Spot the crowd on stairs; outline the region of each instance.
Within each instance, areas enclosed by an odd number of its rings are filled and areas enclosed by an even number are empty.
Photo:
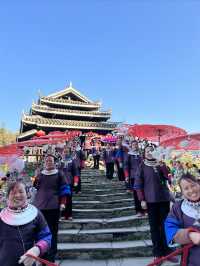
[[[57,249],[59,223],[72,221],[73,217],[72,207],[74,203],[74,198],[81,197],[82,185],[81,170],[85,167],[88,157],[93,157],[93,172],[98,171],[100,164],[104,165],[106,181],[112,188],[113,180],[118,179],[121,188],[131,195],[135,206],[135,217],[142,219],[148,216],[154,257],[155,261],[170,254],[174,249],[173,245],[177,243],[181,245],[191,243],[195,245],[191,250],[187,265],[198,266],[198,257],[200,253],[200,233],[195,230],[191,232],[190,227],[198,228],[200,224],[200,187],[198,179],[199,172],[197,168],[195,176],[185,169],[181,172],[179,162],[175,162],[177,166],[175,170],[166,165],[164,161],[159,161],[154,157],[155,143],[140,142],[137,138],[129,141],[119,138],[117,144],[108,143],[101,147],[93,145],[90,151],[85,151],[79,142],[66,143],[64,147],[53,152],[52,147],[47,150],[45,156],[37,165],[32,187],[27,190],[20,175],[8,187],[7,204],[0,213],[0,228],[4,233],[0,235],[0,253],[7,257],[10,251],[6,245],[13,241],[13,246],[16,251],[15,255],[7,261],[0,264],[6,266],[18,266],[18,261],[26,266],[31,266],[35,261],[26,255],[41,256],[51,262],[55,262]],[[174,183],[179,184],[180,190],[176,199],[170,190]],[[1,185],[9,181],[9,175],[2,180]],[[176,257],[168,257],[171,262],[178,262]],[[173,201],[173,208],[169,207]],[[179,198],[182,193],[183,198]]]

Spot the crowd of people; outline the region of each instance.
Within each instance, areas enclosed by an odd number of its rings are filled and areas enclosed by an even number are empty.
[[[0,258],[0,265],[11,266],[18,265],[18,261],[26,266],[33,265],[34,260],[26,255],[31,254],[35,256],[40,256],[54,263],[57,250],[57,239],[59,219],[72,220],[73,216],[72,209],[73,195],[81,193],[81,171],[89,157],[93,159],[93,169],[99,169],[100,163],[104,165],[106,178],[110,180],[116,177],[126,189],[128,193],[132,193],[137,217],[148,216],[153,247],[153,254],[156,259],[167,255],[173,250],[168,246],[174,243],[183,244],[188,243],[200,244],[200,233],[187,231],[190,226],[198,227],[200,223],[200,188],[199,181],[200,173],[197,165],[188,163],[184,164],[177,159],[171,160],[168,164],[163,160],[155,159],[155,151],[159,146],[148,141],[135,138],[126,138],[119,136],[116,142],[101,143],[93,141],[90,149],[86,149],[84,144],[79,141],[71,141],[57,147],[50,145],[46,148],[43,155],[35,166],[35,174],[32,180],[32,186],[24,184],[22,175],[18,173],[9,173],[0,180],[0,187],[8,186],[6,201],[1,201],[0,226],[4,233],[0,235],[0,254],[5,254]],[[190,257],[191,266],[197,266],[198,256],[200,252],[200,248],[194,247]],[[11,241],[16,254],[12,257],[8,254],[10,249],[6,248]],[[1,261],[8,256],[8,262]],[[171,202],[175,202],[170,211]],[[176,262],[176,257],[170,259]]]

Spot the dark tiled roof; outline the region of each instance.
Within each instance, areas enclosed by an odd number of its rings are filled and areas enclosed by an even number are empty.
[[[68,128],[93,129],[112,130],[113,130],[117,127],[117,123],[109,122],[96,122],[84,121],[68,120],[44,118],[40,116],[36,115],[29,116],[25,115],[24,116],[22,119],[23,122],[29,124],[34,124],[40,126],[53,127]]]

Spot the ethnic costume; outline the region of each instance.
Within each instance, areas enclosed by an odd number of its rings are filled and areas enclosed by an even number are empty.
[[[145,159],[141,166],[140,174],[138,178],[135,178],[135,184],[134,186],[137,191],[139,200],[145,200],[147,203],[147,208],[150,227],[151,237],[153,245],[153,254],[155,257],[159,257],[167,255],[171,250],[167,246],[164,229],[164,222],[168,214],[170,206],[170,195],[169,190],[166,183],[166,179],[163,174],[160,167],[157,162],[157,161],[153,159],[149,160]]]
[[[103,152],[103,159],[105,163],[106,167],[106,177],[109,179],[113,179],[114,169],[115,154],[115,150],[109,149],[105,149]]]
[[[20,209],[12,209],[8,207],[4,208],[0,213],[0,255],[0,265],[5,266],[19,266],[18,262],[20,257],[27,251],[34,246],[39,247],[40,251],[40,256],[43,256],[49,249],[51,245],[51,234],[48,226],[41,212],[37,208],[30,204],[25,207]]]
[[[115,161],[117,168],[118,177],[119,181],[125,181],[124,168],[124,159],[125,155],[124,157],[125,152],[123,148],[124,147],[119,147],[117,150],[116,148]]]
[[[76,160],[73,159],[72,156],[68,155],[70,156],[66,156],[64,160],[62,162],[61,167],[64,177],[69,188],[69,193],[67,194],[66,203],[66,207],[64,211],[62,212],[62,216],[66,217],[65,218],[65,219],[72,218],[72,196],[74,188],[74,187],[78,186],[79,177],[79,173],[77,164]]]
[[[60,204],[66,202],[66,196],[70,191],[69,185],[67,185],[66,181],[63,175],[56,169],[50,171],[44,170],[41,173],[36,179],[35,184],[37,191],[34,201],[34,205],[39,209],[40,209],[44,216],[47,222],[52,234],[52,244],[47,259],[53,262],[55,261],[55,256],[57,252],[57,240],[58,226],[60,214]]]
[[[129,151],[128,154],[124,163],[124,167],[125,177],[128,178],[128,188],[133,191],[133,195],[135,203],[135,207],[136,213],[142,213],[143,211],[141,205],[141,204],[138,198],[137,193],[134,187],[135,183],[135,181],[140,175],[140,171],[142,162],[142,158],[139,152],[137,151]]]
[[[93,146],[91,150],[92,154],[94,163],[94,169],[99,169],[99,164],[100,156],[100,152],[99,147],[94,146],[94,148]]]
[[[168,244],[178,243],[184,245],[192,242],[189,238],[188,233],[189,235],[188,228],[191,227],[195,227],[200,230],[200,224],[199,226],[198,224],[200,217],[200,201],[194,203],[185,199],[183,200],[177,201],[173,206],[165,222],[165,229],[167,241]],[[200,255],[200,246],[195,245],[190,249],[188,259],[188,266],[198,266],[200,265],[199,261]],[[195,225],[195,221],[196,223],[197,225]]]
[[[78,174],[77,172],[76,177],[74,180],[74,185],[73,183],[74,188],[75,189],[73,189],[75,193],[77,193],[81,192],[81,170],[84,164],[85,157],[84,154],[83,150],[80,148],[76,150],[72,155],[72,159],[75,160],[76,166],[78,170]],[[75,170],[74,173],[76,170],[75,168]]]

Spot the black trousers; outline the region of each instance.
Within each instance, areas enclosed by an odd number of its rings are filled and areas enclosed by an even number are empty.
[[[124,181],[125,179],[124,172],[123,168],[121,168],[119,167],[119,163],[120,162],[116,161],[117,171],[119,181]]]
[[[144,211],[141,206],[141,203],[138,198],[136,190],[134,188],[133,193],[133,195],[135,206],[136,213],[143,213]]]
[[[46,220],[50,230],[52,234],[52,236],[51,247],[49,251],[44,257],[46,259],[50,261],[51,262],[55,262],[55,258],[57,251],[57,241],[58,227],[60,214],[60,210],[58,209],[52,209],[48,210],[41,210]]]
[[[94,167],[95,169],[99,169],[99,165],[100,155],[97,155],[93,156],[94,163]]]
[[[128,183],[127,188],[133,191],[133,195],[135,206],[136,213],[141,212],[139,213],[143,213],[144,211],[141,206],[141,202],[139,201],[137,193],[135,189],[134,190],[135,178],[129,178],[129,182]]]
[[[165,236],[164,223],[165,220],[169,212],[170,208],[170,202],[165,202],[147,203],[149,221],[150,227],[151,237],[153,245],[153,255],[156,257],[164,256],[168,254],[172,251],[167,245]]]
[[[111,163],[106,163],[106,176],[108,179],[112,179],[113,178],[114,170],[114,162],[109,162]]]

